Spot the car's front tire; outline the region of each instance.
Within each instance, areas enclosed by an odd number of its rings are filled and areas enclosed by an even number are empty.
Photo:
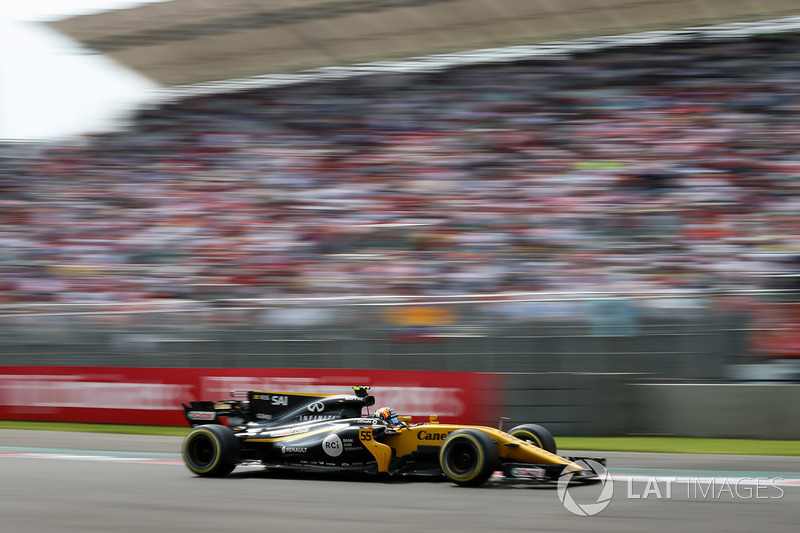
[[[461,486],[477,486],[488,480],[494,472],[498,464],[498,451],[496,442],[487,434],[481,431],[472,429],[463,429],[452,432],[444,442],[440,450],[440,465],[443,472],[448,479]]]
[[[214,424],[196,426],[183,440],[182,453],[185,464],[192,472],[200,476],[211,477],[221,477],[230,473],[240,461],[240,444],[232,430],[225,426]]]
[[[557,448],[555,440],[550,431],[542,426],[535,424],[524,424],[515,427],[508,431],[508,434],[520,439],[531,443],[553,454],[557,454]]]

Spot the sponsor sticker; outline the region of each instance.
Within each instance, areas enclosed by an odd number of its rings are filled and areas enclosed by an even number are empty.
[[[297,421],[310,421],[329,420],[337,419],[337,415],[303,415],[296,418]]]
[[[190,411],[187,415],[189,419],[194,420],[204,420],[202,421],[214,420],[216,416],[215,412]]]
[[[294,428],[289,428],[276,431],[268,432],[271,437],[278,437],[303,433],[307,432],[309,430],[308,427],[292,427]]]
[[[545,471],[543,468],[529,467],[516,467],[511,469],[511,475],[515,477],[526,478],[540,478],[545,475]]]
[[[321,402],[314,402],[310,404],[309,404],[307,408],[309,412],[316,413],[322,412],[325,408],[324,404]]]
[[[343,450],[343,444],[341,439],[336,433],[329,435],[323,440],[322,445],[323,451],[328,455],[332,457],[337,457],[342,454]]]
[[[284,446],[282,446],[281,449],[281,453],[285,454],[290,453],[304,453],[307,451],[307,447]]]
[[[442,441],[447,438],[450,432],[431,432],[423,430],[417,433],[417,440],[434,441]]]

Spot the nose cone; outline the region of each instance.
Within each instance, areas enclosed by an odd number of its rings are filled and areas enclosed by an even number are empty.
[[[498,450],[500,456],[514,462],[534,464],[560,464],[565,465],[562,475],[568,473],[577,473],[581,472],[585,469],[577,464],[565,458],[547,451],[531,443],[498,431],[494,436],[498,443]]]

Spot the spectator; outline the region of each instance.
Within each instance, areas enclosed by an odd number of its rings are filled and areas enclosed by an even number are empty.
[[[139,112],[132,130],[94,137],[84,146],[62,146],[25,161],[1,159],[0,261],[3,303],[92,301],[113,303],[336,295],[441,295],[514,291],[595,291],[611,288],[632,294],[674,288],[759,287],[761,279],[753,257],[763,251],[798,252],[799,119],[800,83],[796,76],[797,36],[721,43],[605,51],[557,62],[465,67],[435,74],[400,74],[378,78],[193,98]]]

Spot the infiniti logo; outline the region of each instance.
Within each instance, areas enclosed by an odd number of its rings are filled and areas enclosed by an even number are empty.
[[[602,490],[595,503],[579,504],[576,502],[568,491],[569,485],[574,473],[570,473],[560,477],[557,486],[557,490],[559,498],[565,508],[574,514],[581,516],[592,516],[598,514],[608,506],[613,495],[613,482],[606,468],[598,462],[588,459],[584,459],[576,462],[581,466],[588,470],[597,474],[598,482],[602,484]]]
[[[320,402],[314,402],[307,406],[308,411],[316,413],[322,412],[324,409],[324,404]]]

